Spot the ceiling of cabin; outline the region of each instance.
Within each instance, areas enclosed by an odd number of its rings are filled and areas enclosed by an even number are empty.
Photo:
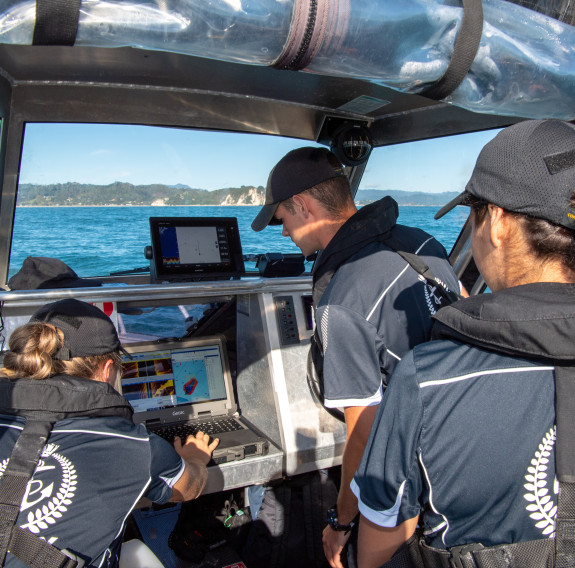
[[[312,140],[317,139],[326,117],[359,120],[370,123],[376,146],[508,125],[517,119],[479,114],[414,95],[407,95],[367,81],[324,76],[305,72],[281,71],[266,67],[229,63],[164,52],[124,48],[44,47],[0,45],[0,73],[11,86],[13,111],[24,121],[47,121],[114,122],[258,132]]]

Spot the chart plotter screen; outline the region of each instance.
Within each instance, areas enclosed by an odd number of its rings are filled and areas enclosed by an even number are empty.
[[[240,276],[244,271],[241,243],[236,218],[180,217],[151,217],[150,222],[153,258],[152,280],[180,281],[208,279],[212,278],[227,279]]]

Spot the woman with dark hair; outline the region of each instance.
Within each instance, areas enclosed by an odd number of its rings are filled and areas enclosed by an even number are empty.
[[[189,500],[199,496],[207,477],[206,465],[218,440],[209,444],[209,437],[202,433],[171,445],[133,422],[131,405],[113,388],[119,376],[122,350],[114,325],[103,312],[88,303],[67,299],[46,305],[35,313],[29,323],[12,332],[0,372],[0,566],[46,568],[54,566],[75,566],[83,561],[86,566],[117,567],[126,518],[143,496],[156,503]]]
[[[505,129],[483,148],[465,192],[437,213],[438,218],[456,205],[470,205],[471,242],[474,259],[491,292],[457,302],[437,312],[431,342],[417,347],[402,359],[391,379],[352,487],[360,503],[359,561],[361,568],[407,566],[539,567],[575,565],[575,550],[572,545],[573,523],[559,525],[559,519],[574,517],[569,510],[575,476],[574,434],[575,362],[575,125],[557,120],[525,121]]]

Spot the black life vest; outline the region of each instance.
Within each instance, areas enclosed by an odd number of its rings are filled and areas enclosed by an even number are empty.
[[[22,416],[27,421],[14,447],[5,471],[0,481],[0,566],[4,566],[7,551],[32,568],[82,568],[85,564],[78,551],[60,550],[28,531],[15,525],[27,485],[35,470],[47,439],[55,423],[66,418],[81,417],[119,416],[131,420],[133,413],[130,403],[106,383],[64,375],[60,375],[41,380],[0,378],[0,414]]]

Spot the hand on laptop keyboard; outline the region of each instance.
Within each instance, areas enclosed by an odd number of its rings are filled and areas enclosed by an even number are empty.
[[[237,421],[229,417],[223,417],[221,418],[213,418],[207,421],[193,421],[169,424],[163,424],[156,428],[151,429],[153,432],[165,439],[172,444],[176,436],[185,441],[190,434],[194,436],[200,431],[209,434],[212,438],[210,442],[220,433],[233,431],[243,428]]]
[[[209,435],[201,431],[194,435],[188,435],[183,444],[181,438],[176,436],[174,440],[174,447],[177,453],[186,461],[199,461],[205,465],[210,461],[212,453],[219,443],[219,438],[211,439]]]

